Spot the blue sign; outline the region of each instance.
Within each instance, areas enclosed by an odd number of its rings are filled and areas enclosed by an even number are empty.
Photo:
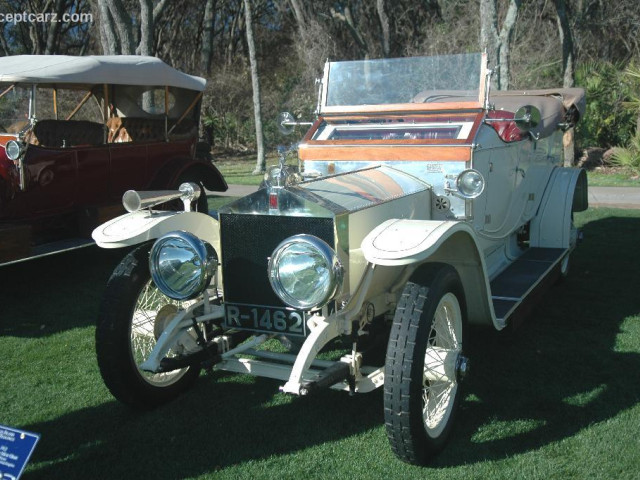
[[[15,480],[19,479],[40,437],[40,435],[0,425],[0,480]]]

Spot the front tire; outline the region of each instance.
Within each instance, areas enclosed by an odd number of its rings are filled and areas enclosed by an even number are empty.
[[[456,270],[449,265],[433,264],[426,267],[405,286],[396,311],[390,334],[385,365],[384,404],[384,413],[387,435],[394,453],[402,460],[413,464],[424,465],[443,448],[451,433],[461,395],[458,380],[466,370],[466,360],[462,355],[463,335],[466,328],[466,307],[462,285]]]
[[[96,347],[97,359],[101,375],[106,385],[115,398],[132,407],[139,409],[150,409],[171,400],[190,387],[199,376],[199,369],[197,365],[165,373],[154,374],[140,370],[137,365],[146,360],[166,322],[167,314],[171,314],[184,305],[163,295],[155,286],[150,278],[148,259],[150,244],[146,243],[129,253],[116,268],[108,282],[100,309],[96,333]]]

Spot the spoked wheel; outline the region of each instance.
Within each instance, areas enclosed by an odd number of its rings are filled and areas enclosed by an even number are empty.
[[[126,256],[113,273],[108,283],[100,310],[96,333],[96,348],[98,364],[105,384],[118,400],[135,408],[148,409],[169,401],[191,386],[198,376],[199,370],[197,365],[164,373],[152,373],[143,371],[137,366],[147,359],[161,333],[179,309],[188,306],[183,302],[178,302],[167,297],[158,290],[151,280],[148,265],[149,243],[139,247]],[[193,338],[187,334],[188,338],[184,338],[183,343],[188,344],[194,342]],[[170,351],[169,356],[177,354]]]
[[[461,393],[458,382],[466,372],[467,360],[462,354],[463,338],[466,327],[466,308],[462,286],[458,274],[450,265],[434,264],[421,273],[420,278],[406,284],[396,311],[389,339],[385,368],[384,407],[386,431],[393,450],[399,458],[409,463],[424,465],[443,447],[451,433]]]

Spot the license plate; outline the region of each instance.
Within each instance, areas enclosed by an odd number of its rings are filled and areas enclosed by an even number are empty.
[[[304,312],[292,309],[240,304],[225,304],[225,327],[230,328],[249,330],[267,333],[277,333],[298,336],[306,336],[306,325],[304,319]]]

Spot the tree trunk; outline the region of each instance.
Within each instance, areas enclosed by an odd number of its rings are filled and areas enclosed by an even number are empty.
[[[497,17],[496,0],[480,0],[480,20],[481,24],[480,35],[480,42],[481,50],[486,51],[487,55],[489,68],[492,68],[494,72],[494,79],[498,78],[499,72],[497,67],[499,60],[499,43],[497,23]]]
[[[168,4],[168,0],[160,0],[160,1],[153,9],[153,18],[154,24],[157,22],[164,12],[164,10]]]
[[[234,14],[229,33],[228,37],[229,37],[226,49],[226,65],[229,66],[231,65],[233,60],[235,48],[235,44],[236,30],[238,28],[239,18],[242,12],[237,12],[237,14]]]
[[[304,11],[298,0],[288,0],[290,1],[299,30],[302,34],[306,26],[307,21],[305,16]]]
[[[498,90],[507,90],[509,85],[510,73],[509,67],[510,61],[510,44],[521,0],[510,0],[509,7],[499,35],[499,77]]]
[[[508,10],[502,28],[498,32],[498,16],[496,0],[480,0],[481,36],[481,48],[487,52],[489,67],[493,69],[493,81],[497,88],[503,90],[508,89],[509,79],[510,43],[518,12],[521,0],[510,0]]]
[[[573,37],[568,18],[565,0],[554,0],[557,16],[557,21],[560,39],[562,46],[563,68],[563,86],[566,88],[574,86],[574,50]],[[568,167],[573,166],[575,157],[574,129],[572,128],[565,132],[563,136],[564,158],[564,166]]]
[[[100,17],[100,37],[104,55],[115,55],[120,54],[119,44],[117,39],[117,35],[115,29],[114,21],[109,9],[107,0],[98,0],[99,13]]]
[[[264,144],[262,124],[260,86],[258,69],[255,51],[255,44],[253,34],[253,25],[251,11],[251,0],[243,0],[245,11],[245,25],[250,64],[253,92],[254,115],[256,131],[257,159],[255,168],[252,174],[259,174],[264,172],[266,167],[265,163]]]
[[[121,53],[124,55],[131,55],[135,54],[135,47],[132,30],[132,24],[130,16],[126,10],[121,0],[110,0],[107,3],[114,24],[117,31],[119,40]]]
[[[572,87],[574,84],[574,46],[572,33],[568,18],[565,0],[554,0],[557,14],[557,19],[559,34],[562,45],[563,67],[563,87]]]
[[[47,55],[51,55],[57,53],[57,48],[58,38],[60,30],[61,22],[51,22],[49,26],[49,30],[47,36],[45,51],[44,53]],[[66,0],[56,0],[54,10],[59,19],[63,16],[65,10],[66,4]]]
[[[382,34],[382,41],[383,53],[385,57],[388,57],[390,53],[390,36],[389,19],[384,9],[385,5],[383,0],[376,0],[376,5],[377,11],[381,26]]]
[[[335,8],[331,7],[330,12],[333,18],[342,22],[346,25],[352,37],[360,49],[364,58],[369,58],[369,49],[366,41],[360,32],[355,22],[351,12],[350,6],[347,3],[343,8],[342,12],[337,11]]]
[[[153,49],[153,30],[154,26],[153,11],[153,5],[152,0],[140,0],[141,12],[140,19],[141,35],[139,47],[140,55],[151,56],[154,54]]]
[[[211,63],[213,47],[213,35],[215,16],[215,0],[207,0],[206,3],[203,24],[203,32],[201,50],[201,71],[203,75],[209,75],[211,72]]]

